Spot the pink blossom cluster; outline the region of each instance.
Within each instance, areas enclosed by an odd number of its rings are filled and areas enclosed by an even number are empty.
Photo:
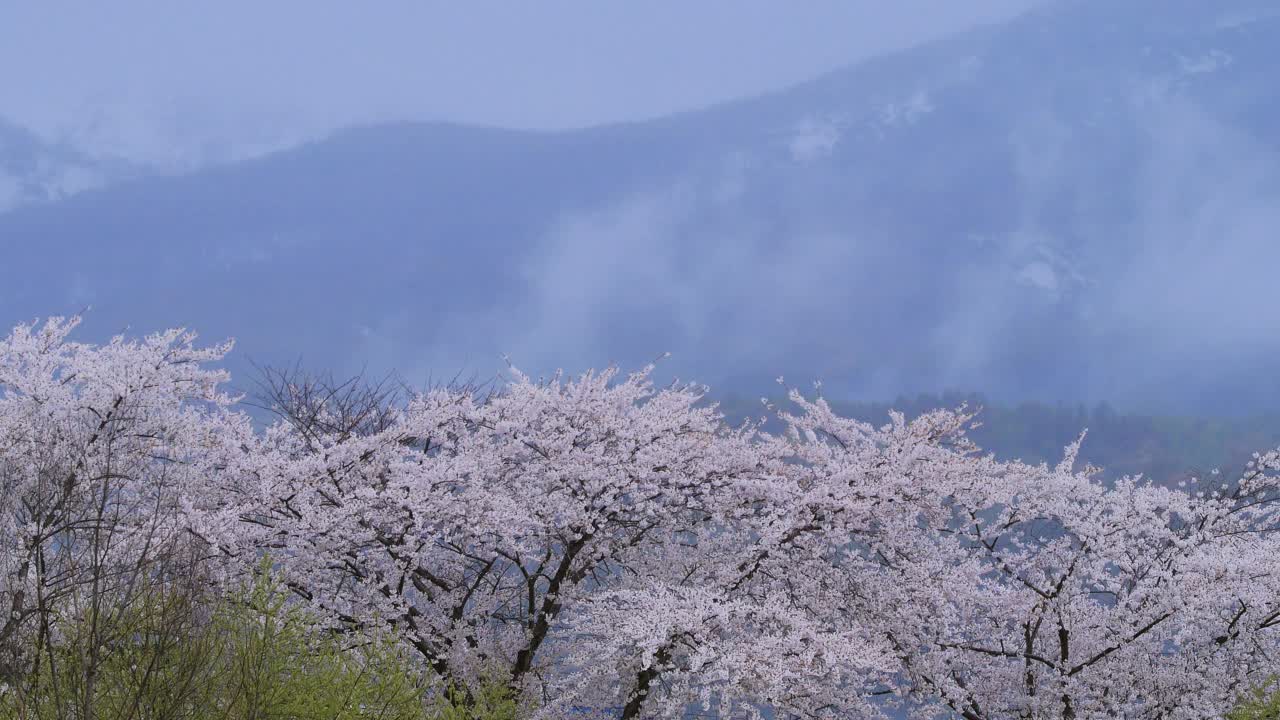
[[[874,717],[895,707],[929,718],[1194,718],[1222,716],[1243,694],[1275,673],[1280,610],[1279,453],[1260,454],[1241,478],[1213,477],[1176,489],[1133,477],[1103,483],[1094,467],[1076,467],[1077,441],[1055,467],[997,460],[965,438],[974,416],[962,408],[873,426],[840,416],[824,401],[792,391],[788,411],[767,407],[768,419],[730,427],[699,385],[654,386],[651,367],[629,374],[609,370],[537,381],[516,371],[493,393],[458,387],[422,391],[362,432],[324,419],[324,404],[308,423],[282,421],[260,429],[219,389],[227,375],[209,368],[228,348],[199,349],[179,330],[92,347],[67,340],[74,321],[19,327],[0,344],[0,599],[6,613],[0,633],[18,634],[38,602],[75,593],[79,552],[116,553],[122,568],[147,546],[196,536],[224,571],[238,573],[269,551],[294,594],[335,630],[392,630],[436,672],[461,684],[496,678],[518,691],[538,716],[564,716],[581,707],[617,707],[624,718],[680,716],[691,703],[725,714],[774,712],[805,717]],[[111,505],[84,524],[85,508]]]

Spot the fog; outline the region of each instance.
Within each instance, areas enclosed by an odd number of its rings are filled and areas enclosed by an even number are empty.
[[[1280,339],[1273,285],[1280,186],[1280,100],[1270,70],[1280,58],[1280,16],[1266,1],[1102,1],[941,3],[906,3],[498,4],[223,4],[194,11],[154,2],[93,10],[53,4],[5,8],[0,32],[0,239],[10,254],[0,305],[7,323],[89,307],[97,332],[180,323],[240,341],[237,357],[400,372],[411,380],[497,372],[506,358],[532,372],[645,363],[667,351],[666,371],[742,392],[769,391],[777,374],[856,400],[938,390],[980,391],[1003,402],[1108,402],[1137,411],[1232,415],[1271,412],[1280,397],[1280,379],[1270,370]]]
[[[788,86],[864,58],[926,41],[976,24],[1004,19],[1032,5],[1035,0],[981,0],[967,3],[915,0],[891,3],[825,0],[796,5],[751,1],[629,3],[551,2],[533,4],[422,2],[351,3],[286,1],[266,4],[240,0],[191,6],[146,0],[124,4],[8,3],[0,11],[0,115],[53,139],[69,138],[93,151],[155,161],[185,162],[232,157],[288,144],[349,125],[402,120],[439,120],[514,128],[567,128],[654,118]]]

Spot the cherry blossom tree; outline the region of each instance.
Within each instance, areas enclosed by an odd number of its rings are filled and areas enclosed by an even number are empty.
[[[677,715],[691,702],[724,713],[765,709],[796,717],[872,716],[896,703],[920,714],[970,718],[1216,717],[1275,670],[1279,608],[1280,453],[1261,454],[1241,478],[1211,476],[1179,489],[1128,477],[1110,483],[1076,462],[1078,442],[1055,467],[997,460],[966,440],[971,413],[939,411],[877,427],[838,416],[827,403],[797,394],[768,423],[729,427],[698,385],[653,386],[650,369],[535,381],[517,372],[494,392],[455,386],[416,393],[400,404],[382,391],[276,384],[285,419],[260,429],[219,389],[227,374],[210,368],[228,347],[199,348],[180,330],[95,346],[69,341],[75,320],[17,327],[0,345],[0,638],[6,678],[22,672],[73,615],[109,619],[140,582],[177,574],[194,538],[229,571],[251,568],[269,550],[290,590],[336,630],[393,629],[439,675],[468,687],[484,679],[505,683],[546,718],[584,706],[616,706],[624,718]],[[109,644],[105,629],[84,647],[92,654]]]
[[[945,513],[930,506],[932,476],[976,471],[950,444],[967,418],[941,412],[881,429],[837,418],[825,402],[810,403],[793,393],[803,414],[778,413],[788,430],[780,436],[757,433],[757,451],[772,462],[776,472],[763,481],[746,478],[733,491],[753,512],[723,516],[738,532],[723,534],[718,526],[707,528],[681,562],[662,559],[680,570],[654,582],[611,592],[597,599],[581,629],[602,645],[579,644],[580,665],[612,672],[616,663],[588,660],[601,646],[626,661],[623,718],[639,717],[643,712],[677,715],[685,702],[752,712],[766,705],[781,711],[815,717],[878,713],[874,702],[899,672],[900,662],[874,610],[885,594],[879,586],[878,537],[903,531],[915,532],[921,518],[943,519]]]
[[[113,620],[149,580],[190,571],[189,538],[179,512],[180,498],[198,481],[217,473],[218,445],[249,426],[225,411],[231,400],[218,389],[227,374],[203,366],[224,356],[230,345],[196,348],[194,335],[176,329],[132,341],[118,336],[100,347],[72,342],[67,338],[80,319],[53,318],[40,325],[21,325],[0,342],[0,601],[5,611],[0,623],[0,683],[10,682],[41,660],[50,643],[62,641],[67,624],[87,629],[87,636],[74,638],[83,657],[82,697],[92,697],[98,658],[112,639]]]
[[[883,542],[884,587],[893,587],[897,602],[882,604],[882,624],[903,660],[902,692],[938,701],[964,718],[1047,717],[1201,718],[1224,715],[1247,685],[1274,673],[1280,608],[1277,484],[1273,473],[1280,465],[1274,452],[1260,457],[1239,481],[1184,491],[1124,477],[1110,487],[1096,479],[1094,468],[1073,471],[1077,443],[1055,469],[1004,463],[970,482],[949,484],[933,501],[950,514],[947,522],[929,525],[926,532],[887,536]]]
[[[307,432],[297,432],[296,423],[280,423],[267,431],[239,473],[222,473],[228,484],[214,488],[190,507],[201,535],[231,555],[249,556],[262,547],[275,547],[290,587],[336,624],[355,627],[392,624],[440,675],[469,683],[491,673],[533,697],[550,698],[567,675],[554,648],[573,641],[563,628],[590,596],[674,568],[662,559],[691,551],[679,542],[688,527],[713,523],[720,508],[742,502],[733,488],[768,472],[747,429],[729,430],[712,407],[701,406],[702,389],[682,384],[655,390],[648,378],[651,368],[620,378],[616,370],[537,382],[513,370],[513,381],[496,394],[444,388],[419,395],[385,428],[365,434],[334,430],[341,422],[308,423]]]
[[[778,414],[788,427],[786,437],[761,439],[793,472],[768,495],[776,513],[746,545],[733,545],[717,563],[714,543],[704,543],[699,572],[672,586],[615,591],[584,625],[602,645],[581,644],[582,667],[613,668],[587,659],[602,646],[633,662],[625,715],[679,711],[679,699],[724,709],[737,700],[809,717],[877,714],[873,698],[929,716],[941,713],[965,718],[1218,717],[1227,712],[1246,687],[1274,672],[1280,597],[1277,581],[1277,453],[1261,454],[1238,482],[1188,490],[1164,488],[1130,477],[1107,486],[1092,468],[1074,469],[1078,442],[1054,469],[982,456],[963,434],[973,417],[965,412],[934,412],[909,423],[899,415],[881,429],[837,416],[826,403],[791,395],[801,412]]]
[[[837,416],[823,403],[792,396],[805,412],[784,418],[806,439],[802,466],[867,488],[843,501],[841,513],[863,507],[856,501],[874,497],[876,505],[851,547],[876,567],[859,566],[861,621],[889,644],[900,662],[898,674],[882,688],[900,698],[966,718],[1221,717],[1246,687],[1274,672],[1280,620],[1279,545],[1274,533],[1280,526],[1279,454],[1258,455],[1246,474],[1234,482],[1200,482],[1203,487],[1167,488],[1136,477],[1104,484],[1094,467],[1075,468],[1080,441],[1069,447],[1057,467],[1000,461],[980,454],[963,436],[971,418],[964,413],[937,412],[906,424],[900,416],[880,432]]]

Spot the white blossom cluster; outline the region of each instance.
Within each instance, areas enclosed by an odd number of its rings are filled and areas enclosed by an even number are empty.
[[[679,716],[692,702],[725,715],[770,710],[789,717],[874,717],[897,705],[926,718],[1197,718],[1222,716],[1246,691],[1275,673],[1280,610],[1278,453],[1259,454],[1243,477],[1169,489],[1134,477],[1103,484],[1093,468],[1076,468],[1077,441],[1056,467],[1001,461],[981,453],[964,437],[971,413],[939,411],[877,427],[838,416],[826,402],[791,393],[791,411],[770,410],[782,433],[752,423],[730,428],[697,385],[653,386],[650,368],[535,381],[517,371],[497,393],[454,387],[421,392],[363,433],[326,420],[324,403],[309,423],[281,421],[261,431],[218,389],[226,374],[205,368],[228,348],[197,349],[181,331],[94,347],[68,341],[74,321],[19,327],[0,344],[0,600],[5,610],[0,645],[28,631],[40,604],[75,595],[82,553],[111,553],[121,571],[152,545],[196,536],[223,569],[235,573],[269,551],[294,594],[335,629],[391,628],[437,673],[464,684],[495,676],[521,694],[540,717],[569,716],[584,707],[618,708],[623,718]]]

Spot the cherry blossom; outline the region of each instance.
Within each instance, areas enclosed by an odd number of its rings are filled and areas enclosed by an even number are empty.
[[[826,401],[796,393],[758,422],[729,426],[700,385],[652,383],[653,367],[535,380],[516,370],[497,388],[445,387],[412,393],[401,403],[378,391],[345,395],[336,387],[279,385],[283,417],[264,427],[221,390],[228,375],[214,367],[230,346],[196,347],[193,334],[178,330],[93,345],[70,341],[77,319],[18,326],[0,345],[0,673],[19,672],[29,644],[56,638],[63,617],[130,599],[137,577],[164,578],[196,567],[175,561],[194,547],[213,581],[252,571],[268,552],[290,591],[333,631],[391,630],[437,674],[465,690],[484,680],[506,683],[539,719],[610,707],[624,718],[676,717],[692,704],[723,715],[764,713],[806,718],[874,717],[901,707],[916,715],[970,718],[1220,718],[1244,694],[1274,673],[1280,621],[1280,452],[1260,453],[1241,478],[1211,474],[1183,488],[1127,477],[1109,482],[1076,460],[1083,435],[1054,466],[1000,460],[979,450],[965,437],[976,416],[966,409],[933,411],[911,420],[895,413],[880,427],[840,416]]]
[[[104,613],[129,601],[142,574],[181,571],[176,563],[188,536],[179,508],[183,496],[218,472],[219,445],[248,426],[240,416],[226,412],[232,400],[218,389],[227,373],[203,366],[220,359],[231,347],[196,348],[194,334],[174,329],[135,340],[116,337],[100,347],[68,341],[80,319],[53,318],[42,324],[19,325],[0,344],[0,604],[5,610],[0,625],[0,676],[19,671],[24,658],[61,632],[60,619],[93,610]]]

